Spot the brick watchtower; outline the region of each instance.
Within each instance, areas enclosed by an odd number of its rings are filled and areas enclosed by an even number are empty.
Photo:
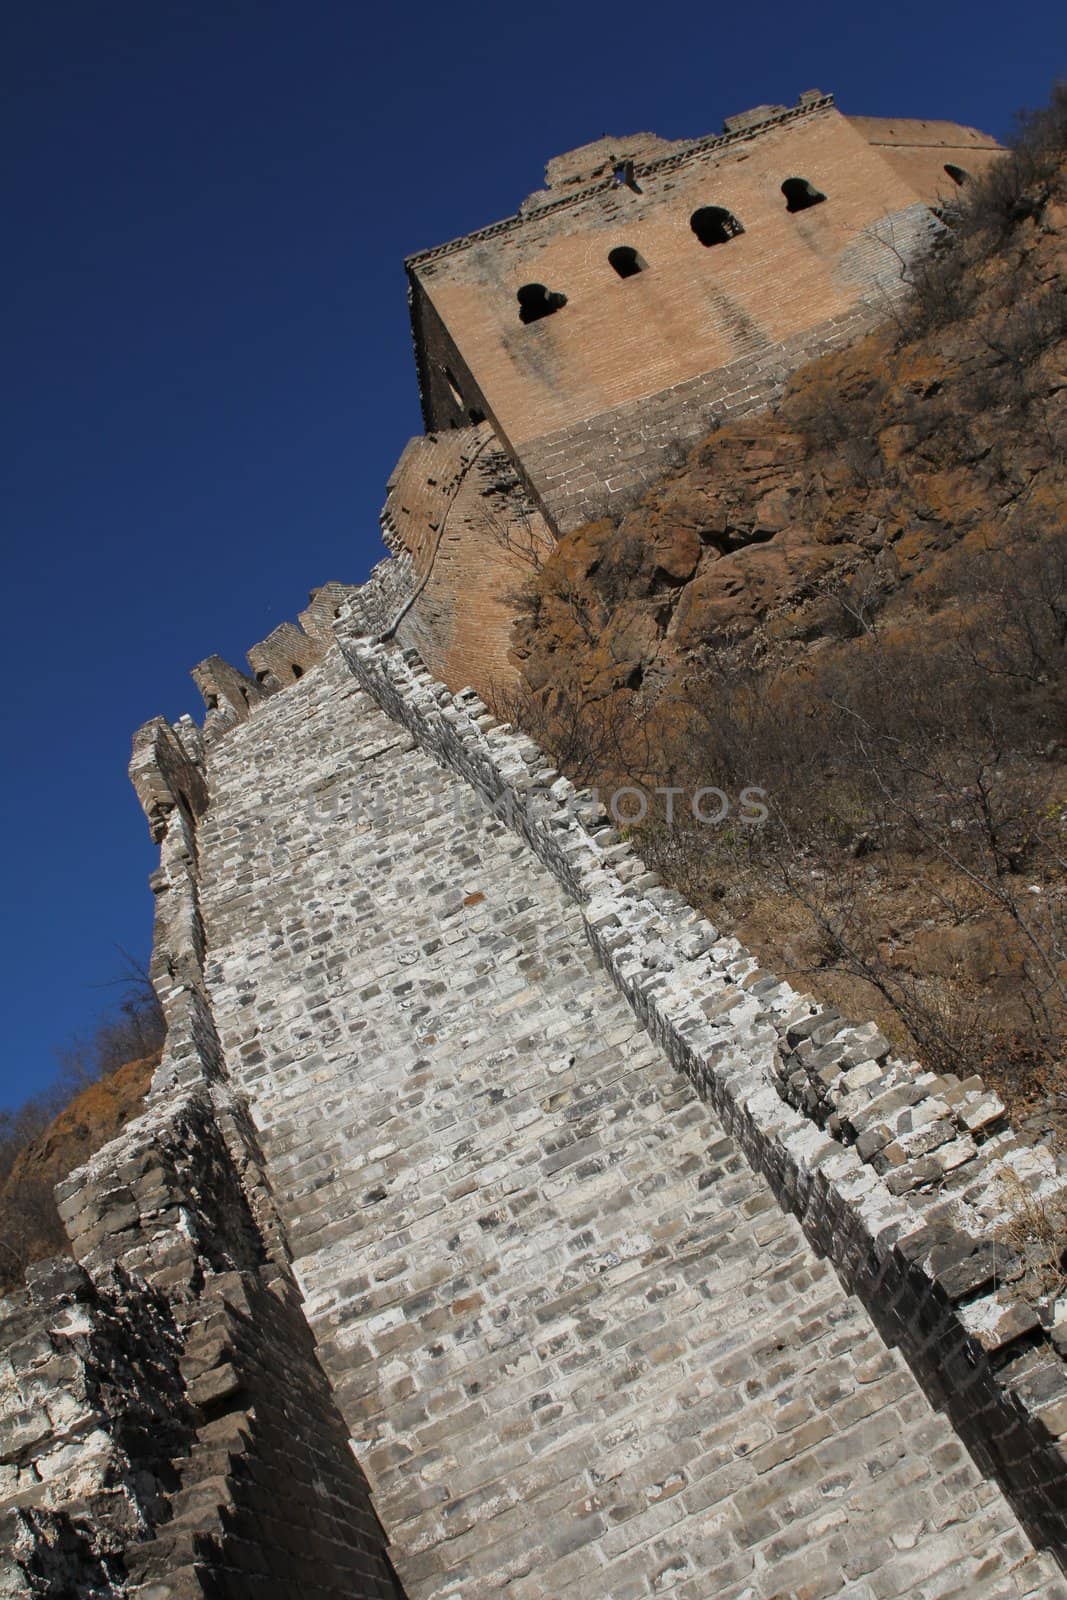
[[[717,420],[759,410],[775,398],[789,374],[809,358],[850,341],[879,319],[903,289],[902,267],[931,238],[941,201],[996,156],[998,146],[984,134],[955,124],[845,117],[828,96],[811,90],[792,108],[764,106],[727,120],[723,134],[670,143],[650,134],[603,139],[548,163],[545,188],[529,197],[515,216],[408,259],[410,300],[426,439],[405,455],[392,484],[385,520],[387,540],[425,582],[440,551],[445,514],[451,523],[446,569],[438,571],[436,627],[477,637],[483,651],[491,620],[486,612],[463,620],[453,596],[487,587],[486,538],[471,523],[459,461],[498,461],[511,498],[497,518],[515,513],[517,480],[529,501],[522,515],[548,538],[627,507]],[[484,521],[489,497],[482,482],[471,502]],[[424,515],[428,484],[440,505],[438,521]],[[449,667],[447,642],[434,665]]]

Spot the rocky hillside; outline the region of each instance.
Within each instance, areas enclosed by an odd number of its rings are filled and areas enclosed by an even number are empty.
[[[1063,1110],[1062,1038],[1067,1004],[1067,697],[1067,89],[1058,90],[1049,109],[1025,121],[1017,148],[970,191],[915,280],[909,309],[858,346],[801,370],[775,413],[717,430],[621,523],[599,522],[568,535],[527,589],[514,643],[524,682],[511,714],[555,750],[562,767],[590,782],[720,787],[733,801],[731,816],[716,829],[667,814],[660,796],[642,826],[645,848],[676,883],[732,924],[784,973],[856,1008],[874,1006],[886,1026],[956,1071],[980,1068],[1049,1129]],[[736,797],[746,784],[766,789],[771,818],[760,828],[739,826]]]

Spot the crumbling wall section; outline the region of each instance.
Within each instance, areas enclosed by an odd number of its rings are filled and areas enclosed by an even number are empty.
[[[136,735],[130,773],[161,851],[152,975],[168,1021],[167,1043],[146,1112],[56,1190],[76,1261],[35,1267],[26,1290],[0,1304],[0,1489],[5,1555],[0,1560],[0,1593],[5,1600],[82,1595],[190,1600],[206,1595],[324,1600],[342,1593],[374,1600],[402,1600],[385,1539],[311,1338],[251,1120],[225,1084],[223,1054],[204,983],[196,824],[209,805],[202,739],[191,723],[172,728],[157,719]]]
[[[0,1303],[0,1555],[0,1597],[126,1594],[129,1553],[167,1512],[167,1499],[174,1482],[172,1462],[190,1447],[195,1421],[179,1377],[181,1340],[167,1299],[123,1277],[101,1289],[74,1261],[60,1259],[31,1267],[25,1287]]]
[[[242,1107],[203,1090],[160,1101],[58,1191],[74,1249],[96,1285],[106,1285],[127,1326],[137,1329],[140,1297],[151,1296],[171,1319],[176,1358],[167,1374],[158,1373],[154,1401],[165,1422],[172,1413],[186,1421],[185,1434],[167,1454],[168,1483],[143,1538],[131,1541],[123,1551],[129,1592],[164,1600],[182,1600],[205,1592],[325,1597],[339,1591],[392,1600],[399,1594],[367,1490],[312,1345],[250,1125]],[[108,1413],[121,1415],[122,1387]]]
[[[391,478],[381,520],[385,541],[396,557],[409,564],[412,586],[387,636],[417,650],[439,677],[458,687],[469,686],[499,704],[514,685],[515,673],[508,655],[517,594],[539,568],[555,543],[545,520],[489,423],[415,438],[409,442]]]

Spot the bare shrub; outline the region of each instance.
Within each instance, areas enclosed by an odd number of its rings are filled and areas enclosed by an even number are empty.
[[[852,480],[859,485],[871,486],[883,479],[885,468],[879,442],[879,424],[887,387],[880,379],[875,378],[861,386],[855,386],[847,393],[826,378],[808,386],[804,392],[802,402],[794,405],[791,418],[799,428],[810,454],[832,455],[846,467]]]
[[[1067,1286],[1067,1194],[1061,1193],[1050,1198],[1035,1194],[1010,1166],[1004,1165],[998,1175],[1009,1218],[998,1231],[1000,1238],[1009,1245],[1021,1261],[1024,1275],[1020,1288],[1024,1295],[1033,1300],[1054,1300]]]
[[[90,1035],[76,1038],[58,1052],[61,1092],[66,1097],[126,1063],[153,1055],[162,1048],[166,1030],[162,1008],[147,973],[125,952],[121,952],[124,970],[111,986],[122,991],[112,1011],[99,1022]]]
[[[540,720],[521,708],[515,718],[550,744],[562,766],[587,784],[627,770],[645,785],[715,786],[735,797],[747,786],[766,790],[771,816],[765,827],[700,827],[682,805],[670,816],[654,798],[638,839],[646,859],[695,902],[709,907],[727,883],[767,884],[802,910],[823,968],[871,985],[933,1067],[961,1073],[1056,1059],[1067,1009],[1067,912],[1055,885],[1066,863],[1067,812],[1056,763],[1040,758],[1053,730],[1065,727],[1063,691],[1067,676],[1067,536],[1016,540],[1008,549],[960,553],[955,603],[932,644],[929,631],[884,633],[877,626],[877,588],[846,582],[838,598],[851,623],[849,643],[788,670],[776,670],[753,644],[706,649],[670,719],[624,716],[620,702],[587,704],[558,688],[539,702]],[[877,879],[867,871],[871,858],[934,868],[942,912],[955,926],[989,919],[1016,976],[1019,1005],[1030,1022],[1020,1037],[1018,1015],[1002,1026],[993,1004],[956,992],[940,978],[914,977],[879,949]]]
[[[640,570],[645,552],[645,544],[641,536],[633,532],[620,532],[609,544],[590,574],[591,583],[598,598],[609,613],[632,595],[634,578]]]
[[[1018,115],[1016,133],[1005,154],[969,183],[966,191],[943,217],[949,226],[924,256],[906,271],[913,292],[911,314],[904,330],[910,335],[921,334],[959,321],[974,309],[980,292],[982,264],[1011,246],[1020,224],[1040,216],[1049,202],[1058,196],[1063,183],[1063,159],[1067,149],[1067,82],[1054,86],[1048,107]]]
[[[54,1083],[13,1110],[0,1110],[0,1292],[18,1284],[28,1263],[65,1249],[67,1242],[54,1199],[54,1175],[20,1162],[20,1158],[79,1093],[128,1062],[155,1057],[163,1046],[165,1026],[161,1007],[145,972],[124,954],[125,971],[116,982],[123,993],[113,1010],[100,1021],[92,1033],[59,1052],[60,1072]]]
[[[1005,237],[1022,221],[1038,215],[1055,193],[1063,156],[1067,151],[1067,81],[1055,84],[1047,107],[1020,113],[1016,119],[1016,130],[1004,159],[993,163],[976,183],[970,202],[964,209],[962,225],[964,232]]]

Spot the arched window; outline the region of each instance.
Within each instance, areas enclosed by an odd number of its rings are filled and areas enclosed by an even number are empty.
[[[303,676],[304,668],[297,663],[291,663],[291,670],[295,679],[298,679]]]
[[[808,180],[800,177],[790,177],[782,183],[781,190],[786,200],[787,211],[791,213],[799,212],[821,203],[826,199],[825,195],[814,187]]]
[[[969,179],[970,175],[966,170],[954,164],[945,164],[944,171],[957,186],[963,186]]]
[[[726,209],[714,205],[700,208],[693,213],[690,219],[690,226],[701,244],[708,247],[725,242],[732,238],[741,234],[744,230],[740,222]]]
[[[456,407],[462,411],[465,406],[462,393],[455,377],[450,368],[445,367],[444,374],[449,393]]]
[[[548,290],[545,286],[539,283],[530,283],[520,287],[517,292],[520,321],[525,324],[533,322],[556,312],[567,303],[567,297],[562,293]]]
[[[646,268],[646,263],[634,247],[624,246],[619,246],[612,249],[608,255],[608,261],[619,277],[628,278],[638,274]]]

